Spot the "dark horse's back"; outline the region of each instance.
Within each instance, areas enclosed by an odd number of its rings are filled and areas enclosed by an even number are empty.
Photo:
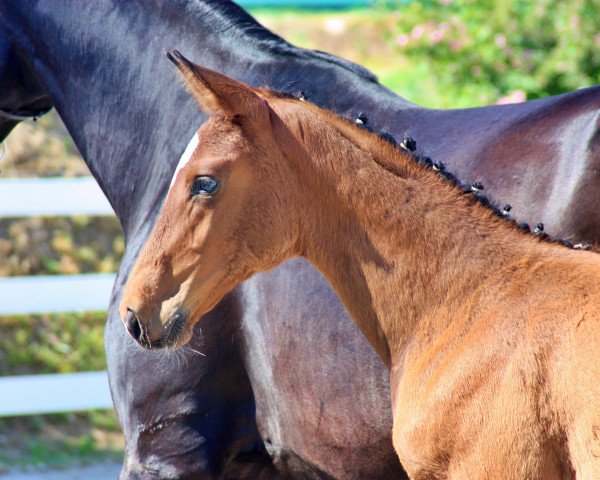
[[[513,206],[515,215],[524,217],[533,224],[543,222],[546,226],[546,232],[553,236],[596,244],[600,242],[600,218],[598,211],[600,198],[600,85],[561,95],[503,107],[488,107],[500,112],[510,120],[500,126],[497,134],[489,137],[486,142],[481,142],[471,160],[457,156],[453,163],[460,178],[473,178],[477,176],[486,181],[488,189],[495,199],[509,201]],[[478,115],[491,115],[484,108]]]

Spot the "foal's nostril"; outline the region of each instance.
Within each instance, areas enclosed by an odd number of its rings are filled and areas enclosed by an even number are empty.
[[[137,317],[133,311],[127,308],[127,312],[126,316],[125,321],[126,328],[129,334],[138,342],[140,342],[142,331],[140,323]]]

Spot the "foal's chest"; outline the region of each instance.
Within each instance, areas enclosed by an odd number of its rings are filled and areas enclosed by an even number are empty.
[[[523,452],[544,448],[543,432],[537,430],[539,423],[539,411],[538,398],[525,387],[526,378],[540,378],[539,366],[526,361],[530,353],[525,345],[521,343],[500,345],[490,340],[477,342],[466,337],[461,344],[448,349],[445,355],[435,355],[429,352],[412,361],[396,379],[392,378],[394,427],[393,435],[394,447],[411,478],[446,478],[452,471],[459,478],[505,478],[506,471],[522,472],[517,478],[535,478],[527,472],[536,472],[539,466],[523,463]]]

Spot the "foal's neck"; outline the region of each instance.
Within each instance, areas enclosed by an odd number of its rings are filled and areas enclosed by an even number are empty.
[[[398,362],[406,348],[417,337],[432,340],[447,327],[450,319],[437,319],[440,307],[454,311],[490,276],[505,266],[522,258],[539,245],[535,239],[527,236],[432,171],[420,166],[409,156],[351,125],[334,118],[329,124],[321,122],[312,137],[306,124],[298,136],[309,156],[297,167],[314,169],[305,172],[315,190],[310,204],[303,213],[306,225],[300,241],[302,253],[324,273],[361,329],[388,367]]]

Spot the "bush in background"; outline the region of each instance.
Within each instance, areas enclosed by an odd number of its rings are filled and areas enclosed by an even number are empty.
[[[536,1],[508,0],[499,2],[491,0],[427,0],[419,2],[385,2],[385,7],[393,6],[394,28],[392,40],[399,55],[409,58],[411,64],[426,81],[425,88],[431,92],[429,104],[441,107],[446,105],[445,97],[461,100],[455,106],[492,103],[500,98],[501,102],[520,101],[548,96],[600,83],[600,2],[579,0],[540,0]]]

